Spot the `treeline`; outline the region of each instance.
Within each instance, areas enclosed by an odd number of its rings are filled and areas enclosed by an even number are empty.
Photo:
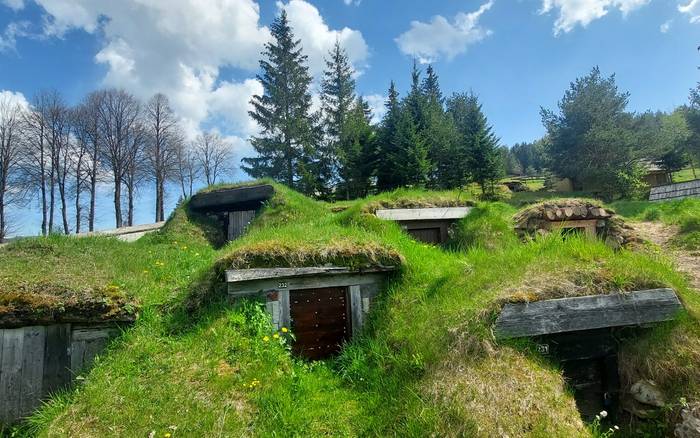
[[[486,196],[493,195],[496,182],[503,172],[502,152],[499,147],[499,141],[484,115],[477,97],[471,93],[456,93],[446,99],[441,92],[437,74],[431,66],[427,68],[424,77],[414,63],[410,90],[402,98],[392,81],[389,88],[385,114],[377,127],[371,123],[372,115],[367,103],[355,91],[355,72],[344,49],[337,42],[327,59],[321,83],[321,109],[313,112],[311,94],[312,78],[299,40],[295,36],[283,11],[271,26],[272,41],[267,44],[260,63],[261,73],[258,77],[264,88],[264,94],[253,96],[251,116],[261,127],[261,132],[250,140],[258,156],[243,158],[243,169],[253,177],[270,177],[304,193],[326,199],[347,199],[364,196],[371,192],[411,186],[445,189],[459,187],[472,182],[478,183]]]
[[[155,192],[154,219],[161,222],[165,217],[164,207],[167,182],[179,182],[182,197],[191,196],[195,181],[201,180],[211,185],[232,168],[232,145],[215,132],[202,133],[194,142],[186,142],[179,121],[164,94],[157,94],[144,103],[128,92],[116,88],[93,91],[78,104],[71,108],[57,91],[40,91],[27,107],[6,93],[0,100],[0,243],[11,229],[6,210],[11,205],[22,206],[37,199],[42,215],[41,234],[78,233],[84,230],[93,231],[95,226],[97,192],[100,187],[110,186],[112,193],[116,227],[133,226],[136,192],[146,184],[151,184]]]
[[[690,92],[689,103],[669,113],[649,111],[637,114],[627,110],[630,93],[619,90],[614,75],[605,77],[596,66],[589,74],[575,80],[566,91],[556,110],[541,109],[542,120],[547,132],[544,138],[533,143],[521,143],[504,152],[504,160],[508,173],[514,175],[540,175],[546,172],[571,179],[575,188],[588,188],[609,199],[620,197],[632,198],[644,194],[647,187],[643,178],[651,169],[661,169],[670,174],[690,166],[694,169],[700,158],[700,85]]]

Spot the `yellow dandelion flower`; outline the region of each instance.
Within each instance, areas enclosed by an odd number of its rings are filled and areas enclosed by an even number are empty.
[[[283,333],[287,333],[288,331],[288,329],[286,327],[282,327],[281,330]]]
[[[270,338],[268,337],[270,336],[264,336],[263,339],[264,342],[268,342]]]
[[[277,339],[278,337],[279,339],[279,334],[275,333],[273,336],[273,338]]]
[[[164,435],[165,438],[169,438],[171,437],[171,433],[168,432],[167,431]]]

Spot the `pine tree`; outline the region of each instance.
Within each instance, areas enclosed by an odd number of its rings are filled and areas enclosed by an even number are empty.
[[[314,128],[314,117],[310,114],[311,98],[309,91],[311,80],[307,65],[307,57],[303,55],[299,40],[295,39],[287,18],[286,12],[282,11],[281,15],[270,26],[272,41],[265,45],[264,58],[259,62],[263,73],[256,77],[263,84],[264,94],[252,96],[253,111],[248,113],[261,126],[261,134],[252,138],[251,143],[259,156],[244,158],[242,168],[254,178],[269,177],[308,194],[314,193],[318,185],[317,166],[317,153],[314,143],[316,132]]]
[[[353,108],[355,99],[355,82],[353,78],[354,71],[346,53],[337,40],[329,55],[321,84],[321,96],[324,137],[321,156],[320,171],[322,180],[327,182],[325,192],[330,193],[330,187],[339,178],[338,184],[343,185],[346,191],[345,198],[349,197],[349,186],[348,175],[353,174],[353,169],[347,169],[353,162],[347,157],[352,157],[356,151],[350,149],[354,148],[353,141],[347,137],[348,119]]]
[[[422,92],[425,97],[426,103],[428,107],[434,109],[438,108],[442,109],[444,102],[441,90],[440,89],[438,76],[430,64],[426,70],[426,76],[421,84]]]
[[[338,192],[343,194],[346,200],[367,195],[373,170],[372,164],[376,159],[374,130],[370,123],[371,117],[367,103],[360,96],[352,107],[346,119],[343,129],[344,137],[342,146],[339,150],[338,158],[340,163],[339,170],[341,181]]]
[[[462,93],[454,95],[448,102],[448,110],[454,119],[456,128],[459,135],[457,146],[455,150],[455,164],[464,167],[468,172],[471,180],[479,184],[485,197],[493,196],[495,191],[495,183],[502,174],[503,170],[499,148],[499,140],[495,135],[484,114],[477,97],[473,93],[466,94]],[[466,178],[466,172],[459,178]]]
[[[420,132],[427,126],[426,115],[426,101],[421,84],[420,75],[420,71],[417,66],[415,59],[414,61],[411,76],[411,88],[402,105],[409,113],[418,132]]]
[[[394,164],[390,157],[396,157],[398,152],[394,150],[394,140],[401,113],[401,108],[399,100],[399,95],[396,89],[394,82],[392,81],[389,88],[387,101],[385,105],[387,110],[381,122],[378,138],[379,144],[377,150],[378,159],[375,164],[375,172],[377,179],[377,188],[382,191],[386,190],[390,190],[399,186],[394,175]]]
[[[405,107],[401,112],[392,143],[392,154],[387,157],[388,161],[393,163],[393,175],[395,187],[416,186],[423,186],[427,181],[430,164],[428,157],[427,150],[414,122],[410,111]]]

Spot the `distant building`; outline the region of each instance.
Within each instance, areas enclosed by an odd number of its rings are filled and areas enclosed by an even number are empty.
[[[594,193],[601,190],[600,186],[594,182],[582,182],[572,178],[566,177],[560,177],[554,176],[552,180],[552,187],[555,192],[565,193],[573,191],[581,191]],[[645,161],[640,164],[645,167],[645,173],[642,179],[649,187],[656,187],[672,183],[671,173],[654,162],[649,161]]]

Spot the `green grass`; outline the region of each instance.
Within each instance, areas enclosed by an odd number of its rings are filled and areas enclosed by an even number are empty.
[[[692,168],[688,168],[677,172],[674,172],[672,176],[674,184],[675,183],[690,181],[696,179],[699,174],[700,176],[700,169],[695,169],[695,173]]]
[[[700,250],[700,198],[687,198],[682,200],[661,202],[637,201],[620,201],[611,205],[621,214],[632,219],[644,221],[660,221],[666,224],[678,226],[678,234],[673,238],[672,243],[681,248],[691,250]]]
[[[277,192],[245,237],[216,250],[218,236],[206,223],[178,208],[164,230],[130,244],[108,239],[39,239],[55,257],[18,253],[16,245],[0,250],[0,277],[23,278],[28,265],[37,267],[31,281],[49,277],[56,265],[71,284],[116,284],[137,298],[143,310],[135,326],[114,342],[76,389],[57,396],[27,422],[19,432],[44,436],[164,436],[165,432],[175,436],[430,436],[589,436],[556,364],[537,356],[529,342],[495,342],[490,330],[502,301],[597,293],[665,285],[676,288],[691,314],[626,346],[636,374],[654,378],[671,398],[700,399],[700,369],[689,364],[700,362],[698,315],[700,300],[663,255],[653,252],[614,251],[599,242],[576,237],[564,241],[556,234],[523,244],[509,230],[514,207],[500,203],[479,203],[470,216],[460,223],[450,248],[442,249],[414,241],[397,226],[367,213],[378,205],[407,205],[413,202],[462,202],[462,194],[404,190],[343,204],[344,210],[334,213],[330,207],[276,185]],[[340,248],[350,262],[380,260],[388,254],[397,254],[403,268],[378,298],[363,334],[349,343],[337,359],[310,364],[290,356],[288,335],[274,331],[260,304],[253,300],[228,305],[219,274],[222,265],[268,265],[272,259],[291,265],[322,262],[320,248],[328,248],[331,255]],[[256,260],[256,248],[267,256]]]

